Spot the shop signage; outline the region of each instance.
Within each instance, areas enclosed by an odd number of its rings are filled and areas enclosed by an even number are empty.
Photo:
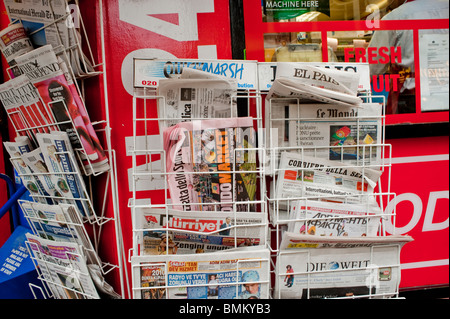
[[[273,18],[273,20],[286,20],[298,17],[299,16],[308,12],[315,11],[323,13],[329,16],[330,14],[330,1],[318,0],[312,1],[308,1],[270,0],[264,0],[263,4],[264,6],[264,11],[267,16]]]

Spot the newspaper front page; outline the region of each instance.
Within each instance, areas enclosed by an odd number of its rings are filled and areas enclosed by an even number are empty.
[[[140,248],[140,254],[147,255],[182,254],[194,254],[219,251],[240,247],[253,247],[265,244],[266,232],[266,221],[264,215],[260,213],[241,213],[237,214],[216,212],[207,215],[203,212],[187,212],[172,210],[168,210],[167,215],[165,209],[145,208],[138,208],[135,212],[136,231]]]
[[[342,236],[355,237],[368,236],[372,237],[376,236],[380,225],[380,221],[382,212],[378,205],[358,204],[332,203],[322,201],[306,200],[294,201],[290,210],[290,222],[288,222],[288,231],[297,234],[306,234],[320,236]]]
[[[235,210],[240,211],[253,211],[253,206],[252,202],[255,198],[257,185],[256,156],[256,136],[252,118],[229,118],[217,120],[204,120],[180,123],[165,130],[163,134],[164,146],[166,153],[166,170],[168,174],[168,185],[174,209],[189,211],[214,211],[231,212]]]
[[[31,234],[27,234],[28,245],[37,261],[37,264],[45,280],[57,299],[100,299],[89,272],[84,255],[82,250],[78,244],[69,242],[61,242],[45,239]]]
[[[234,250],[232,254],[219,252],[190,255],[176,255],[156,256],[132,257],[133,286],[135,299],[268,299],[270,279],[269,275],[270,267],[270,255],[268,249],[260,249],[256,249],[239,251],[239,249]]]
[[[281,299],[318,299],[341,298],[384,298],[395,297],[400,281],[400,257],[401,247],[412,240],[409,236],[365,237],[352,238],[346,237],[333,237],[298,235],[286,232],[280,248],[281,252],[277,260],[277,271],[274,298]]]
[[[21,73],[14,67],[16,64],[15,58],[34,49],[30,40],[27,35],[22,23],[18,23],[12,24],[0,31],[0,49],[7,62],[10,67],[12,67],[11,72],[13,76],[17,76]]]

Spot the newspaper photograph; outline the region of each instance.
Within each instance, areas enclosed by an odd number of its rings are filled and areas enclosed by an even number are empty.
[[[272,147],[301,147],[303,154],[310,155],[331,160],[337,160],[349,163],[357,164],[361,163],[375,165],[381,165],[382,123],[382,108],[377,104],[366,103],[358,107],[351,107],[332,104],[289,104],[290,100],[271,101],[271,111],[266,113],[266,122],[272,132],[276,130],[276,136],[272,136]]]
[[[235,117],[237,113],[236,108],[236,99],[232,97],[238,94],[236,90],[228,80],[212,79],[162,79],[159,81],[158,94],[165,99],[159,99],[158,112],[160,119],[168,119],[163,122],[165,127],[173,126],[179,122],[193,120]]]
[[[277,177],[275,194],[277,199],[289,198],[314,197],[321,200],[337,202],[343,202],[360,204],[374,201],[372,195],[375,187],[383,171],[368,168],[352,166],[344,163],[287,152],[282,152],[280,160],[279,170]]]
[[[189,211],[220,211],[224,212],[243,211],[254,211],[254,205],[250,202],[255,200],[257,184],[256,159],[256,133],[253,127],[253,118],[232,118],[213,120],[198,120],[190,122],[182,122],[163,131],[163,143],[166,154],[166,170],[168,174],[168,187],[172,201],[173,209]]]
[[[88,218],[94,217],[94,212],[88,197],[85,184],[79,172],[73,150],[70,143],[67,133],[58,131],[50,134],[38,133],[37,137],[44,159],[48,169],[57,180],[55,185],[60,194],[67,199],[69,203],[76,205],[81,216]]]
[[[34,233],[42,238],[59,242],[73,242],[85,248],[86,256],[89,264],[98,264],[101,268],[101,263],[84,228],[83,224],[74,206],[67,204],[52,205],[20,200],[19,204],[30,224]]]
[[[169,210],[153,208],[136,208],[134,217],[139,246],[141,255],[188,254],[194,254],[219,251],[239,247],[251,247],[265,244],[267,222],[262,213],[241,213],[237,214],[216,212],[206,216],[204,212],[186,212],[174,210]]]
[[[385,298],[394,297],[398,290],[400,279],[400,253],[403,246],[412,240],[410,236],[364,237],[351,238],[347,237],[332,237],[301,235],[295,235],[291,233],[285,233],[281,247],[281,252],[277,260],[277,273],[274,294],[275,299],[321,299],[344,298]]]
[[[132,257],[133,286],[135,299],[269,299],[269,271],[270,255],[268,249],[242,250],[244,251],[234,250],[233,254],[217,252],[192,255],[177,255]]]
[[[378,205],[336,203],[332,203],[323,201],[305,200],[301,200],[293,202],[290,208],[290,220],[287,231],[296,234],[306,234],[320,236],[337,236],[360,237],[368,236],[371,237],[377,236],[381,218],[382,211]]]
[[[56,298],[61,299],[100,299],[89,272],[84,255],[82,250],[78,244],[69,242],[61,242],[45,239],[31,234],[27,234],[28,246],[31,250],[33,254],[43,278],[49,285]]]
[[[361,98],[357,97],[359,81],[359,74],[339,70],[309,66],[296,66],[296,64],[286,63],[277,64],[277,73],[276,78],[266,97],[266,102],[272,99],[289,97],[292,98],[297,98],[305,102],[313,102],[332,103],[345,106],[360,106],[362,102]]]

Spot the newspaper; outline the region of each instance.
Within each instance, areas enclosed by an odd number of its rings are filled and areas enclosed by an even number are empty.
[[[361,298],[385,298],[394,297],[398,291],[400,280],[400,251],[403,246],[413,239],[408,236],[366,237],[351,238],[347,237],[332,237],[301,235],[296,235],[286,232],[281,245],[276,267],[277,274],[275,282],[274,298],[291,299]]]
[[[182,121],[188,121],[193,119],[224,118],[228,118],[237,116],[236,105],[236,99],[232,97],[237,94],[230,81],[219,79],[202,79],[191,78],[187,79],[163,79],[159,81],[158,94],[165,98],[159,101],[158,110],[160,119],[168,119],[164,122],[165,127],[172,126]],[[197,73],[208,73],[199,71]]]
[[[50,45],[55,49],[61,46],[65,48],[69,57],[71,65],[76,75],[82,76],[93,70],[91,63],[81,50],[81,45],[80,41],[81,37],[73,16],[70,15],[72,9],[70,5],[76,5],[75,1],[56,0],[46,1],[26,1],[4,0],[6,11],[11,21],[20,20],[25,28],[34,47],[40,47],[46,45]],[[74,13],[75,19],[79,14],[78,9]]]
[[[298,147],[306,155],[310,155],[331,160],[337,160],[349,163],[357,164],[361,163],[375,165],[381,165],[382,122],[382,109],[379,104],[365,103],[359,107],[347,106],[342,106],[334,104],[290,104],[290,100],[280,100],[271,102],[271,109],[266,114],[266,125],[270,128],[272,136],[267,136],[268,145],[272,148],[289,148]]]
[[[45,203],[50,202],[44,197],[50,195],[49,191],[44,183],[39,179],[34,176],[32,170],[26,163],[23,158],[26,154],[33,151],[33,148],[30,141],[27,137],[17,136],[14,142],[4,142],[5,148],[10,156],[10,160],[15,170],[16,170],[20,177],[24,186],[25,186],[30,193],[30,195],[38,201]]]
[[[45,239],[31,234],[27,234],[28,246],[31,250],[44,279],[54,294],[57,299],[100,299],[89,272],[84,255],[82,250],[78,244],[69,242],[61,242]]]
[[[361,98],[356,97],[359,83],[359,74],[333,69],[309,66],[302,65],[300,66],[293,63],[279,63],[277,66],[277,73],[276,78],[266,97],[267,101],[277,98],[298,98],[305,102],[316,101],[326,103],[332,103],[345,106],[358,106],[362,104]]]
[[[19,203],[24,213],[24,215],[29,221],[30,226],[32,227],[34,234],[46,239],[61,242],[73,242],[85,248],[87,260],[89,264],[96,264],[100,266],[102,265],[87,234],[82,222],[77,213],[75,206],[67,204],[50,205],[26,201],[20,201]]]
[[[67,199],[69,203],[76,205],[81,216],[88,218],[94,217],[94,212],[90,202],[86,191],[86,187],[77,166],[76,160],[74,158],[74,153],[68,138],[67,133],[57,131],[50,134],[38,133],[37,137],[46,165],[51,174],[57,178],[56,187],[60,194]]]
[[[275,195],[277,199],[289,198],[312,197],[322,200],[337,202],[343,202],[360,204],[375,201],[372,197],[373,191],[383,171],[363,167],[359,167],[334,161],[302,155],[297,153],[281,152],[280,165],[280,169],[277,175]]]
[[[193,254],[219,251],[239,247],[264,245],[266,234],[266,221],[262,213],[245,213],[233,214],[217,212],[207,215],[203,212],[187,212],[172,210],[161,209],[149,208],[137,208],[134,217],[140,250],[140,255],[187,254]]]
[[[290,211],[290,219],[293,220],[289,222],[287,231],[297,234],[306,234],[320,236],[343,236],[354,237],[369,236],[373,237],[376,236],[379,228],[382,211],[378,205],[334,203],[310,200],[301,200],[293,202]]]
[[[269,271],[270,255],[268,249],[253,249],[251,250],[234,250],[233,254],[216,252],[192,255],[175,255],[132,257],[132,264],[134,295],[135,299],[269,299]]]
[[[217,120],[197,120],[190,122],[183,122],[168,128],[163,133],[164,149],[166,153],[166,171],[168,175],[168,185],[174,209],[189,211],[220,211],[225,212],[253,210],[257,184],[256,159],[256,152],[253,147],[257,144],[252,118],[228,118]]]
[[[15,130],[18,135],[27,136],[30,138],[34,138],[32,132],[25,129],[28,127],[26,120],[23,115],[19,108],[21,103],[15,98],[14,90],[12,86],[10,81],[0,84],[0,100]]]
[[[15,58],[16,57],[33,50],[33,46],[30,40],[27,35],[22,23],[18,23],[12,24],[0,31],[0,49],[8,64],[11,68],[11,72],[13,77],[21,74],[14,67],[16,64]]]
[[[45,104],[49,105],[60,130],[68,133],[70,139],[72,144],[75,149],[83,149],[82,155],[88,158],[93,165],[99,164],[103,165],[105,158],[98,144],[94,144],[85,123],[90,122],[85,112],[84,107],[77,93],[72,86],[68,83],[60,64],[51,46],[46,45],[21,56],[16,59],[19,68],[30,80],[36,87]],[[89,168],[88,164],[84,165]]]

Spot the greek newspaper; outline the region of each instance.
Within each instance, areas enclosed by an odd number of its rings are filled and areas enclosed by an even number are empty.
[[[232,254],[219,252],[190,255],[176,255],[132,257],[134,295],[136,299],[269,299],[269,271],[270,255],[268,249],[256,249],[239,251],[237,248]]]
[[[193,254],[219,251],[239,247],[265,245],[266,229],[266,222],[262,213],[241,213],[237,214],[216,212],[207,216],[202,212],[187,212],[172,210],[157,209],[147,208],[140,208],[135,211],[136,230],[138,235],[138,242],[142,255],[185,254]]]
[[[168,185],[174,209],[189,211],[220,211],[224,212],[243,211],[255,211],[251,202],[255,199],[256,189],[256,150],[252,149],[256,146],[256,138],[252,118],[228,118],[217,120],[204,120],[188,122],[183,122],[168,128],[163,133],[163,143],[166,154],[166,170],[168,174]]]
[[[353,238],[345,237],[333,237],[298,235],[286,232],[280,248],[281,252],[277,260],[277,271],[274,298],[303,299],[350,298],[385,298],[394,297],[398,291],[400,279],[400,252],[403,246],[412,240],[410,236],[362,237]]]
[[[351,237],[372,236],[376,236],[378,231],[382,212],[378,205],[358,204],[332,203],[322,201],[306,200],[300,200],[292,203],[290,210],[290,220],[287,231],[297,234],[305,234],[321,236],[347,236]]]
[[[276,183],[276,198],[280,199],[287,198],[314,197],[318,199],[336,202],[361,203],[373,202],[372,195],[382,171],[368,168],[353,166],[335,161],[331,161],[324,159],[305,156],[296,153],[282,152],[281,154],[279,170]]]
[[[28,245],[33,254],[44,280],[47,282],[55,297],[59,299],[100,299],[89,272],[83,252],[78,244],[69,242],[59,242],[46,239],[33,235],[27,234]]]

